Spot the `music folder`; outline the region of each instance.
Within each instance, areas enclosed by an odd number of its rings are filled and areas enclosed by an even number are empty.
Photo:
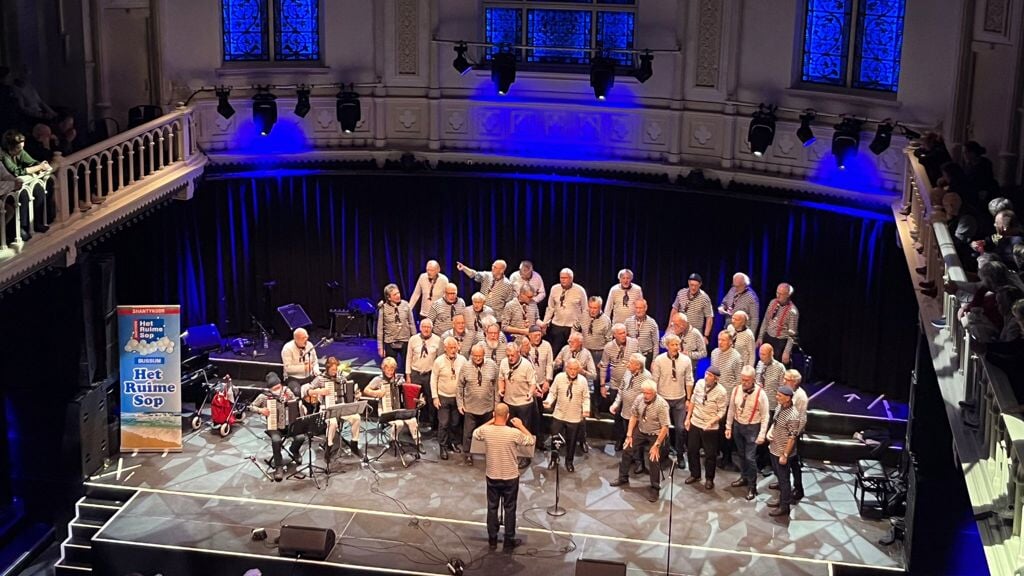
[[[343,417],[356,414],[361,414],[365,412],[367,408],[367,400],[354,401],[356,402],[337,404],[321,411],[326,419]]]

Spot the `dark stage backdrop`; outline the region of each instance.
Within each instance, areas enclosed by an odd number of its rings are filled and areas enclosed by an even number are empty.
[[[674,297],[690,272],[700,272],[716,307],[736,270],[748,273],[765,309],[779,281],[794,283],[801,319],[802,344],[815,359],[817,377],[904,397],[913,360],[916,308],[893,223],[884,217],[728,196],[728,192],[710,195],[675,188],[522,176],[418,174],[265,175],[205,181],[193,201],[178,204],[105,242],[100,249],[116,253],[120,303],[183,303],[186,326],[214,321],[226,335],[251,329],[250,314],[265,315],[263,282],[276,279],[272,305],[300,302],[318,324],[326,325],[328,306],[361,296],[379,300],[383,285],[394,280],[407,298],[427,259],[437,259],[448,276],[456,279],[466,301],[477,286],[454,269],[456,260],[486,271],[494,258],[505,258],[513,271],[521,259],[532,259],[548,285],[556,282],[559,268],[569,265],[588,292],[605,297],[620,268],[631,268],[650,303],[651,313],[663,329]],[[324,285],[335,279],[343,285],[342,294],[332,294]]]

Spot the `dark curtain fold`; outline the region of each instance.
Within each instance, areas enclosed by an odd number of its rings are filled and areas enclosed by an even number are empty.
[[[865,390],[904,396],[913,359],[916,309],[894,224],[885,218],[854,211],[840,211],[655,187],[640,187],[567,178],[552,179],[504,176],[475,177],[437,174],[360,174],[352,175],[259,176],[207,181],[191,202],[178,204],[113,239],[108,246],[118,254],[120,275],[120,302],[181,302],[187,325],[213,321],[228,335],[250,329],[250,315],[266,316],[265,282],[275,280],[272,306],[300,302],[316,323],[326,325],[331,295],[324,283],[335,279],[342,283],[341,304],[357,296],[378,300],[384,284],[394,281],[407,298],[427,259],[438,259],[445,273],[459,282],[460,295],[467,299],[477,287],[454,268],[456,260],[486,271],[494,258],[505,258],[513,271],[521,259],[532,259],[548,285],[556,282],[560,268],[570,266],[588,293],[605,297],[620,268],[632,268],[650,303],[651,313],[663,329],[674,297],[690,272],[700,272],[716,306],[737,270],[748,273],[765,309],[781,280],[793,283],[801,313],[801,341],[815,360],[817,375]]]

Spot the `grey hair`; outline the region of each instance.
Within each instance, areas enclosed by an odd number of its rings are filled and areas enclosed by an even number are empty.
[[[742,377],[747,377],[754,378],[756,375],[756,371],[754,367],[749,365],[745,365],[741,370],[740,375]]]
[[[627,268],[622,268],[618,273],[617,277],[620,281],[623,277],[628,275],[630,279],[634,279],[634,274],[631,270]]]

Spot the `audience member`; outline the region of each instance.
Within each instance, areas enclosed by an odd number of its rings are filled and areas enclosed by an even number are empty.
[[[38,160],[48,162],[52,161],[54,156],[54,152],[58,150],[58,141],[48,125],[42,123],[38,123],[33,127],[31,138],[26,141],[25,148],[29,155]]]
[[[14,78],[13,87],[18,99],[20,112],[27,119],[33,122],[54,120],[58,114],[45,102],[31,82],[31,69],[26,65],[22,65],[17,71]]]
[[[7,130],[0,139],[0,161],[8,172],[17,177],[34,176],[52,169],[47,162],[38,162],[25,151],[25,136],[16,130]],[[43,233],[48,230],[45,212],[46,194],[37,192],[30,201],[28,191],[23,191],[21,201],[21,218],[22,240],[29,240],[31,236],[29,210],[29,204],[33,205],[34,219],[33,227],[35,232]],[[41,191],[45,189],[41,187],[36,189]]]
[[[982,145],[975,141],[968,141],[963,148],[963,167],[966,180],[969,186],[978,192],[982,199],[992,198],[999,193],[1000,187],[994,176],[993,166],[991,160],[985,156],[987,150]]]
[[[934,132],[927,132],[919,141],[919,146],[914,153],[925,170],[930,182],[933,186],[937,185],[939,179],[942,175],[941,170],[942,166],[952,161],[952,159],[941,135]]]

